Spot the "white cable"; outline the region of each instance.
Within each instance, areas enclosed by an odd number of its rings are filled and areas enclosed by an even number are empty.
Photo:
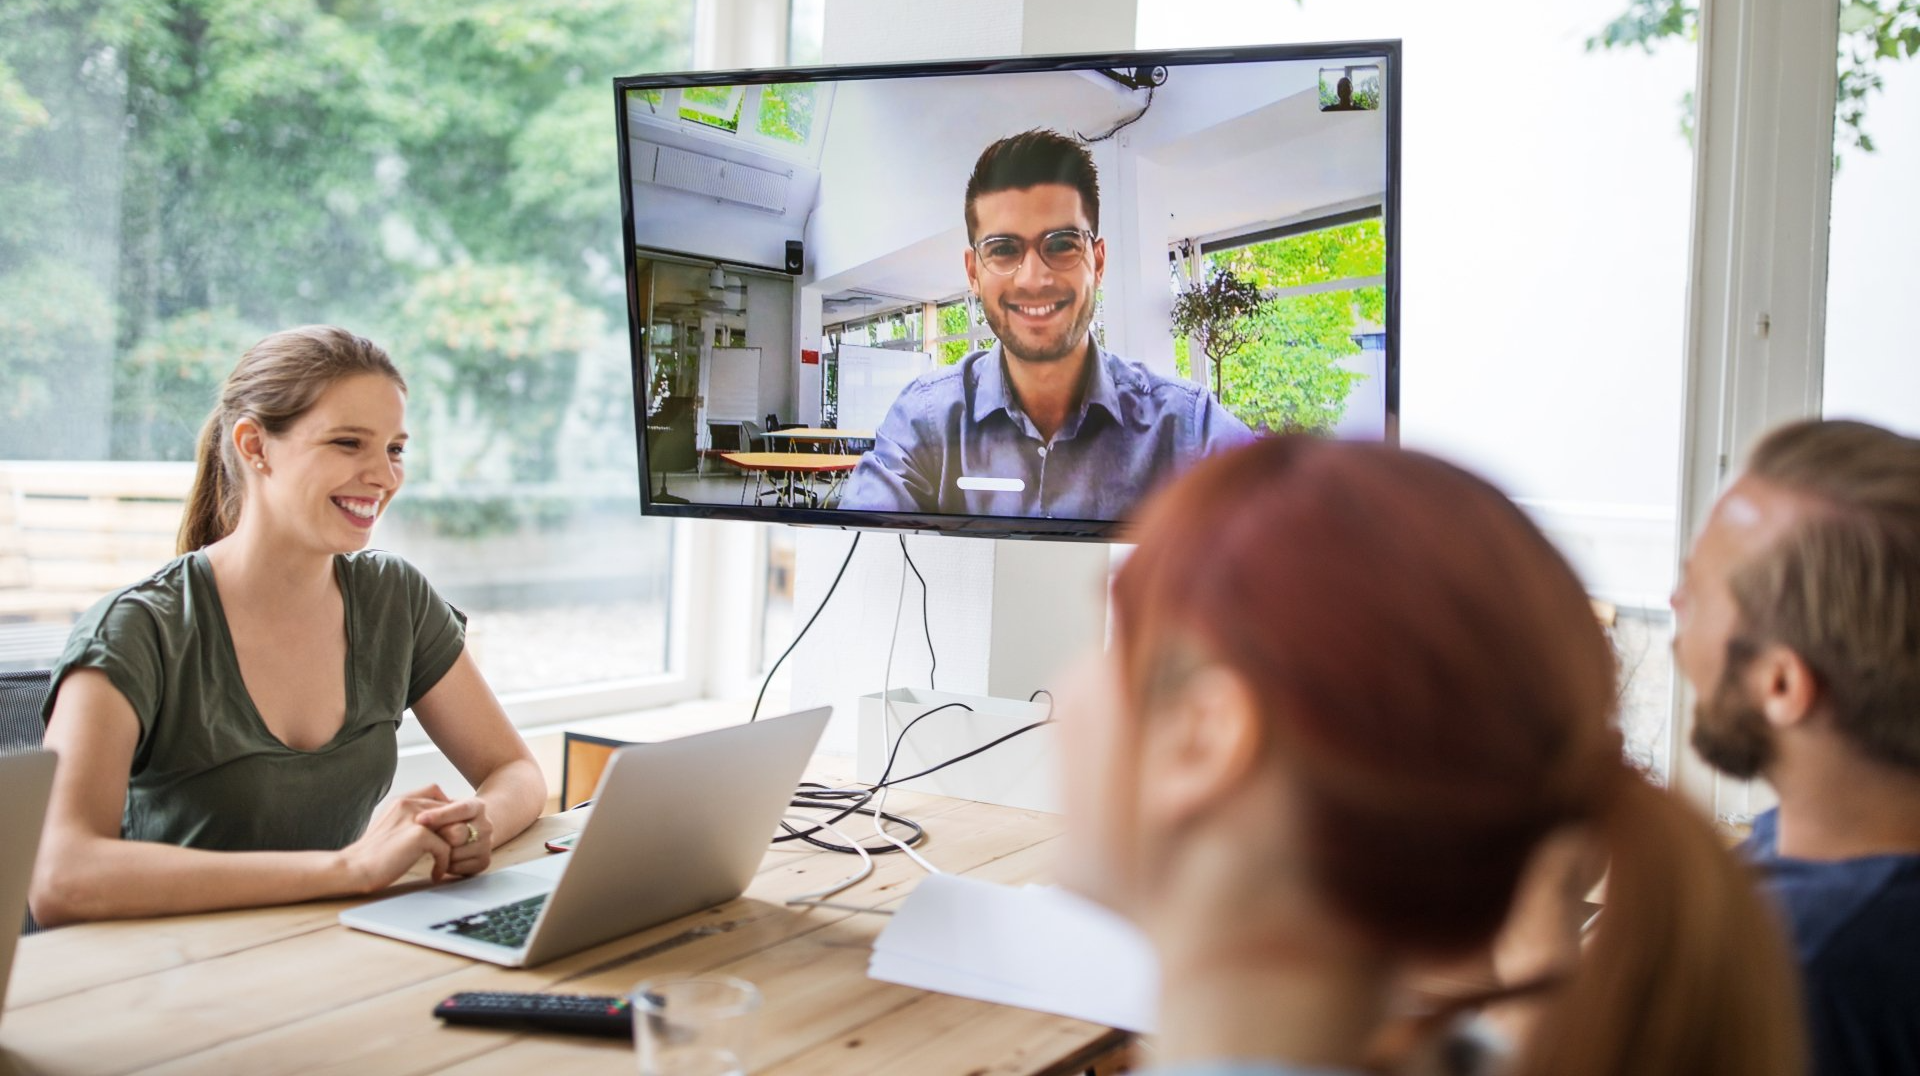
[[[821,904],[821,899],[837,893],[865,879],[873,872],[874,864],[871,856],[863,846],[832,826],[810,817],[792,814],[784,816],[785,820],[828,832],[856,851],[861,858],[861,867],[858,872],[825,888],[795,896],[785,901],[787,905],[800,904]]]
[[[891,670],[906,593],[907,555],[903,543],[900,570],[900,581],[896,603],[896,612],[883,677],[883,719],[880,724],[880,760],[887,760],[892,749],[890,738],[892,727],[896,720],[891,695]],[[883,816],[888,787],[877,789],[878,799],[871,817],[876,835],[893,845],[931,874],[943,873],[908,845],[885,831]]]

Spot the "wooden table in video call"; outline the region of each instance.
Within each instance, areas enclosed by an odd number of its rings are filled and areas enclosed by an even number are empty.
[[[833,443],[831,442],[866,441],[873,440],[875,435],[874,431],[864,430],[847,430],[828,428],[791,428],[782,430],[766,430],[764,436],[770,439],[784,439],[792,441]]]
[[[743,470],[765,472],[777,483],[784,482],[784,486],[776,485],[780,506],[792,506],[797,495],[811,495],[811,488],[797,486],[797,479],[804,478],[810,483],[814,476],[842,476],[856,469],[861,457],[857,454],[822,454],[795,452],[724,452],[720,457]]]
[[[447,1027],[430,1014],[436,1002],[461,990],[502,990],[616,995],[653,975],[717,972],[755,982],[766,999],[755,1025],[752,1073],[1059,1074],[1118,1071],[1130,1036],[1088,1023],[875,981],[865,975],[871,945],[887,920],[879,915],[783,907],[782,899],[816,889],[856,869],[858,860],[792,842],[772,847],[743,898],[535,968],[508,969],[344,928],[335,918],[347,901],[62,928],[22,938],[0,1029],[0,1068],[49,1073],[333,1071],[347,1073],[633,1073],[637,1066],[631,1042]],[[1062,822],[1056,815],[897,791],[887,803],[927,826],[927,857],[945,871],[1012,885],[1046,880]],[[877,856],[873,876],[833,898],[853,905],[895,907],[925,874],[903,855]],[[501,865],[544,855],[543,841],[578,827],[568,817],[549,814],[495,855]]]

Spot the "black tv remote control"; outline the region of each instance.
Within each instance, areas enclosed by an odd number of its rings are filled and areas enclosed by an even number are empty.
[[[511,992],[460,992],[438,1003],[432,1013],[449,1024],[528,1030],[541,1030],[626,1038],[632,1037],[631,1005],[625,997]]]

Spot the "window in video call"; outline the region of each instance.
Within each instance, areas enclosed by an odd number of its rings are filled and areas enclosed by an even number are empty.
[[[1398,405],[1390,195],[1394,195],[1390,43],[1299,53],[1149,55],[1062,70],[856,69],[746,75],[754,84],[711,85],[692,75],[619,80],[634,360],[650,511],[821,522],[907,518],[1105,523],[1126,520],[1149,492],[1206,455],[1279,432],[1378,440],[1393,437]]]

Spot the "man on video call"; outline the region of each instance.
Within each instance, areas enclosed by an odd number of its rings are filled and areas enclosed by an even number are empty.
[[[901,392],[876,431],[875,449],[862,458],[838,505],[859,510],[1100,520],[1123,519],[1147,492],[1204,455],[1250,441],[1254,435],[1201,385],[1160,375],[1099,348],[1089,332],[1107,251],[1098,233],[1098,176],[1085,146],[1050,130],[1033,130],[994,142],[980,155],[966,187],[965,212],[970,246],[964,256],[967,278],[999,343],[916,380]]]

